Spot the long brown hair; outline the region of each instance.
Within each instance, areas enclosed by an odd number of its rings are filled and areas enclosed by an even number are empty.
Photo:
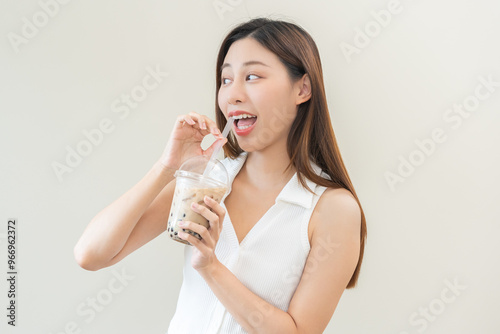
[[[312,192],[306,183],[304,177],[321,186],[337,188],[341,187],[350,191],[357,201],[361,211],[360,253],[357,266],[346,288],[352,288],[356,286],[363,258],[366,235],[366,222],[364,213],[341,156],[332,126],[327,104],[323,80],[322,67],[318,50],[316,44],[310,35],[298,25],[283,21],[264,18],[256,18],[237,26],[229,33],[223,41],[218,54],[216,70],[216,99],[215,103],[217,124],[220,129],[224,128],[227,121],[219,107],[217,99],[221,81],[221,66],[230,47],[235,41],[248,37],[253,38],[276,55],[286,67],[291,78],[294,82],[307,73],[310,79],[312,95],[309,100],[299,105],[297,115],[294,120],[287,138],[287,149],[291,164],[296,168],[299,181],[307,189]],[[223,147],[225,155],[233,159],[243,152],[232,132],[230,132],[227,144]],[[310,164],[311,160],[319,166],[329,176],[331,180],[326,179],[316,174]]]

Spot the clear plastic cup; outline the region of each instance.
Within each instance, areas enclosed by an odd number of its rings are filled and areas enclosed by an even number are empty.
[[[227,171],[223,164],[219,160],[215,159],[211,160],[205,156],[196,156],[185,161],[174,175],[176,178],[176,185],[168,220],[168,226],[167,231],[171,239],[188,245],[192,245],[188,241],[181,239],[177,234],[181,230],[192,235],[201,240],[201,236],[197,233],[188,229],[183,229],[178,226],[178,221],[190,221],[208,228],[210,223],[206,218],[191,209],[191,203],[195,202],[210,209],[204,202],[204,196],[208,196],[220,203],[229,192],[229,179]],[[208,166],[207,173],[203,174]]]

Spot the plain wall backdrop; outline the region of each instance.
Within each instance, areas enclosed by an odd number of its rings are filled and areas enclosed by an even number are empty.
[[[214,118],[215,58],[223,37],[238,23],[260,15],[290,20],[304,27],[315,38],[322,60],[325,84],[333,126],[345,162],[367,217],[368,239],[358,288],[345,291],[325,333],[402,334],[429,333],[498,334],[500,309],[499,228],[500,98],[500,2],[491,0],[465,1],[380,1],[265,1],[261,0],[179,1],[0,1],[0,266],[7,277],[7,220],[17,218],[17,327],[7,326],[8,280],[0,279],[0,333],[165,333],[174,313],[182,277],[183,246],[163,234],[112,267],[95,272],[83,271],[73,259],[73,248],[89,221],[101,210],[139,181],[161,155],[177,115],[195,111]]]

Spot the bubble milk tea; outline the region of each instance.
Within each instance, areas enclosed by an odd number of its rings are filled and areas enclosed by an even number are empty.
[[[178,236],[178,232],[181,230],[192,235],[201,240],[201,236],[197,233],[188,229],[181,229],[178,225],[178,221],[190,221],[204,226],[208,229],[209,225],[209,221],[204,217],[191,209],[191,203],[195,202],[210,209],[204,202],[204,197],[207,196],[213,199],[219,204],[227,191],[227,187],[208,187],[201,185],[195,185],[193,181],[178,178],[177,181],[171,208],[168,220],[168,226],[167,231],[169,235],[173,240],[189,245],[192,245],[187,241],[182,239]]]

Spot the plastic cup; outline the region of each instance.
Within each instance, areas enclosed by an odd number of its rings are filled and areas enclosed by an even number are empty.
[[[168,226],[167,231],[171,239],[188,245],[192,245],[188,241],[181,239],[177,234],[181,230],[192,235],[201,240],[201,236],[197,233],[188,229],[183,229],[178,226],[178,221],[190,221],[203,226],[208,229],[209,227],[209,221],[204,217],[191,209],[191,203],[195,202],[210,209],[204,202],[204,197],[208,196],[214,199],[219,204],[228,193],[229,188],[228,175],[227,171],[223,164],[217,159],[212,160],[208,157],[204,156],[196,156],[185,161],[179,169],[174,175],[176,178],[176,185],[168,220]],[[203,174],[208,168],[210,172],[205,177]]]

